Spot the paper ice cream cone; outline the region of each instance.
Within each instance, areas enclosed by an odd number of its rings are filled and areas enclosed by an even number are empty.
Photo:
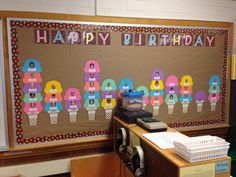
[[[168,104],[168,114],[173,114],[174,108],[174,104]]]
[[[58,116],[58,112],[49,112],[50,119],[50,123],[53,124],[57,124]]]
[[[199,102],[201,103],[197,103],[197,112],[202,112],[203,102]]]
[[[32,126],[36,126],[37,124],[37,122],[38,114],[30,114],[29,117],[29,125]]]
[[[146,106],[146,104],[143,104],[143,105],[142,109],[145,110]]]
[[[96,111],[94,110],[89,110],[88,112],[88,116],[89,120],[95,120]]]
[[[77,111],[69,111],[69,116],[71,124],[72,123],[76,122],[77,118]]]
[[[183,113],[187,113],[188,111],[188,103],[182,103]]]
[[[211,102],[211,111],[215,111],[216,107],[216,102]]]
[[[154,105],[153,108],[153,115],[158,115],[159,113],[159,105]]]
[[[112,117],[112,109],[107,109],[105,110],[106,118],[107,119],[111,119]]]

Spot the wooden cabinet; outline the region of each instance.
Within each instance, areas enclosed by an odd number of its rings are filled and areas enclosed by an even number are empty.
[[[181,176],[182,172],[191,167],[202,167],[202,165],[209,165],[215,166],[216,163],[224,162],[228,163],[228,170],[225,172],[215,173],[215,177],[230,177],[231,159],[228,157],[212,160],[200,162],[192,163],[187,162],[176,154],[174,149],[163,150],[142,136],[142,134],[147,133],[146,131],[135,124],[130,125],[115,117],[114,120],[114,144],[116,148],[116,136],[117,130],[121,127],[126,128],[128,132],[136,135],[140,140],[140,145],[143,149],[145,156],[145,168],[146,172],[144,177],[186,177],[183,175]],[[122,160],[125,159],[124,154],[121,154],[115,147],[115,151],[119,156]],[[206,172],[204,176],[204,172],[199,172],[199,175],[196,177],[210,177],[208,176]],[[190,173],[187,177],[195,177],[197,176]],[[175,131],[174,129],[168,128],[168,131]],[[132,172],[131,168],[128,169]]]
[[[126,167],[117,154],[113,153],[105,153],[107,154],[102,154],[78,158],[71,161],[71,177],[133,177],[133,176],[130,170]]]

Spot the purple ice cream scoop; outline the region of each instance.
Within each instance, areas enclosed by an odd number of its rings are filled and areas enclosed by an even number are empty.
[[[39,85],[41,84],[35,83],[33,87],[32,87],[30,83],[27,84],[24,84],[23,88],[23,92],[26,93],[41,93],[42,91],[42,87]]]
[[[105,99],[117,98],[116,97],[117,95],[116,91],[104,91],[102,94],[102,98]]]
[[[66,108],[67,110],[72,109],[72,110],[75,109],[80,109],[81,108],[81,104],[79,100],[74,100],[72,101],[66,101]]]
[[[165,91],[167,95],[168,94],[178,94],[178,86],[176,86],[168,87],[170,86],[166,87]]]
[[[206,97],[206,95],[204,91],[200,90],[201,91],[197,91],[195,95],[195,100],[198,101],[205,101]]]
[[[84,82],[93,82],[91,81],[95,82],[93,81],[99,81],[100,77],[99,78],[99,73],[86,73],[84,78]]]
[[[151,76],[151,80],[164,80],[164,76],[163,72],[159,69],[157,69],[153,71]]]

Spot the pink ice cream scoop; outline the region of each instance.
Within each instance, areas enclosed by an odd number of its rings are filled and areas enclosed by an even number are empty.
[[[218,93],[214,94],[209,94],[208,99],[210,102],[217,102],[218,101],[220,97]]]
[[[155,104],[161,105],[163,102],[163,97],[151,97],[150,104],[153,105],[157,105]]]
[[[181,86],[180,93],[181,94],[192,94],[192,87],[190,86],[183,86],[182,88]]]
[[[176,86],[180,85],[179,84],[177,77],[173,75],[169,75],[171,76],[168,76],[166,83],[166,86],[171,87]]]
[[[42,106],[40,102],[30,103],[29,102],[25,104],[24,108],[24,112],[28,114],[39,113],[43,110]]]
[[[143,103],[147,105],[149,102],[149,100],[147,96],[143,96]]]

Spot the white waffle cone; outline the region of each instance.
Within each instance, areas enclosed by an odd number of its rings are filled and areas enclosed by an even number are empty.
[[[32,126],[36,126],[37,124],[37,122],[38,114],[29,114],[29,118],[28,116],[29,120],[29,125]]]
[[[146,104],[143,104],[143,105],[142,109],[145,110],[146,106]]]
[[[202,112],[203,103],[197,103],[197,112]]]
[[[188,111],[188,103],[184,103],[182,104],[183,112],[183,113],[187,113]]]
[[[70,111],[69,114],[71,124],[72,123],[76,122],[77,118],[77,111]]]
[[[169,104],[168,107],[168,114],[173,114],[174,108],[174,104]]]
[[[159,105],[155,105],[154,107],[153,105],[153,115],[159,115],[159,110],[160,106]]]
[[[88,116],[89,120],[95,120],[96,111],[94,110],[89,110],[88,112]]]
[[[211,111],[215,111],[216,107],[216,102],[212,102],[211,105]]]
[[[50,123],[53,124],[57,124],[58,116],[58,112],[51,112],[50,114],[49,112],[50,119]]]
[[[112,109],[107,109],[105,110],[106,118],[107,119],[111,119],[112,117]]]

